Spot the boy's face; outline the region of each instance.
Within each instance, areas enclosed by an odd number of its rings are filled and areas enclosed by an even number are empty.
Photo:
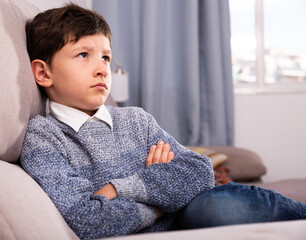
[[[111,71],[110,67],[111,55],[111,51],[109,39],[102,34],[96,34],[94,35],[84,36],[76,42],[70,41],[60,50],[55,54],[49,69],[50,71],[49,76],[52,83],[50,87],[45,88],[47,94],[50,100],[67,106],[75,108],[92,116],[100,106],[104,104],[109,94],[111,86]]]

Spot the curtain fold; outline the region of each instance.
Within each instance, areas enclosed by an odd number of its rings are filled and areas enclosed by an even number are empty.
[[[112,49],[114,58],[120,62],[125,70],[129,72],[130,84],[130,98],[126,105],[140,106],[153,115],[161,126],[172,135],[181,143],[187,145],[233,145],[233,94],[231,70],[229,6],[227,0],[123,0],[93,0],[93,9],[105,17],[110,25],[113,35]]]
[[[200,54],[200,68],[201,98],[201,128],[200,144],[221,145],[233,145],[233,123],[234,119],[233,114],[233,92],[231,66],[230,31],[230,21],[228,1],[219,0],[219,1],[208,0],[204,1],[199,1],[199,39],[200,44],[199,48]]]

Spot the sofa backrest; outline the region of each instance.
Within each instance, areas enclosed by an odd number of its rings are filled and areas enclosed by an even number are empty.
[[[9,162],[14,162],[18,160],[20,153],[24,136],[29,119],[35,115],[43,113],[43,104],[40,94],[33,77],[30,66],[30,61],[26,49],[25,24],[26,20],[36,15],[38,11],[38,9],[24,0],[0,0],[0,89],[0,159]]]

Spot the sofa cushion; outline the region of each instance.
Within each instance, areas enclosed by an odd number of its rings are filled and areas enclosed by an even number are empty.
[[[273,190],[287,197],[292,199],[303,203],[306,204],[306,192],[305,188],[306,184],[306,178],[303,178],[299,179],[292,179],[280,180],[275,182],[263,183],[251,183],[259,187]]]
[[[34,180],[25,173],[24,170],[15,164],[5,162],[0,160],[0,191],[1,195],[0,200],[0,239],[12,240],[17,239],[79,239],[68,226],[52,202],[45,193]]]
[[[253,181],[258,179],[267,172],[266,168],[261,159],[257,154],[252,151],[246,149],[234,147],[222,146],[209,146],[209,148],[217,152],[221,153],[226,154],[228,158],[225,164],[230,170],[229,174],[233,181],[239,182],[248,181]]]
[[[26,19],[35,15],[38,11],[35,7],[23,0],[0,0],[0,50],[1,54],[0,63],[0,73],[1,71],[0,82],[1,86],[0,91],[0,100],[1,104],[0,111],[0,159],[10,162],[16,161],[19,157],[26,128],[29,118],[43,112],[43,106],[39,92],[31,72],[30,63],[26,48],[25,25]]]
[[[119,237],[108,238],[108,240],[166,240],[170,239],[181,240],[225,240],[223,239],[232,240],[247,240],[251,239],[256,240],[289,240],[304,240],[305,238],[306,220],[298,220],[294,221],[272,222],[266,223],[246,224],[242,224],[227,226],[204,228],[200,229],[184,230],[170,231],[166,232],[152,233],[150,234],[146,233],[126,236],[118,238]]]

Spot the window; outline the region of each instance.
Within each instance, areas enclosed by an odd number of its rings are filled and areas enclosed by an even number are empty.
[[[306,1],[302,0],[229,0],[230,4],[231,24],[232,72],[233,70],[233,82],[236,89],[253,89],[250,91],[270,91],[274,90],[289,91],[306,91],[306,16],[305,12],[306,6]]]

